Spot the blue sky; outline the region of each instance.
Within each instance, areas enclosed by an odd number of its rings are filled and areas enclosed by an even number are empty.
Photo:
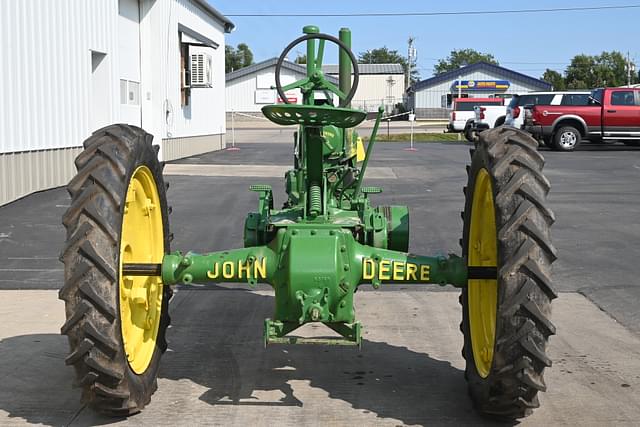
[[[415,36],[418,53],[418,67],[422,78],[430,77],[437,59],[446,57],[452,49],[471,48],[494,55],[502,66],[539,78],[546,67],[563,71],[573,56],[580,53],[597,54],[605,50],[629,51],[636,65],[640,60],[640,9],[601,11],[579,11],[507,15],[405,17],[229,17],[236,25],[235,31],[227,36],[227,44],[247,43],[253,52],[255,62],[277,56],[289,42],[300,35],[302,26],[309,24],[319,25],[321,32],[337,35],[339,28],[345,26],[351,28],[353,35],[353,50],[357,53],[383,46],[396,49],[406,56],[408,36]],[[573,1],[501,2],[490,0],[477,1],[459,0],[455,2],[413,2],[333,0],[323,1],[207,0],[224,15],[237,13],[321,13],[465,11],[540,8],[574,7],[640,4],[633,0],[612,0],[605,2],[591,0]],[[333,47],[327,54],[326,63],[335,63],[337,56]],[[305,50],[301,44],[300,53]]]

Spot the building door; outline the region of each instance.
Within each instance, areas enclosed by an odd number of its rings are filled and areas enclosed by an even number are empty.
[[[106,53],[94,51],[90,51],[91,59],[91,80],[90,115],[90,132],[99,129],[111,123],[111,116],[112,102],[109,66]]]
[[[120,122],[141,126],[140,87],[140,17],[138,0],[119,0],[118,33],[119,80],[120,88]]]

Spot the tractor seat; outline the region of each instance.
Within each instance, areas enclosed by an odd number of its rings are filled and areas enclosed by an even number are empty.
[[[346,108],[342,108],[326,105],[309,105],[287,104],[274,104],[265,106],[262,109],[263,114],[271,121],[280,125],[300,125],[316,127],[320,127],[328,125],[333,125],[340,128],[350,128],[358,125],[367,117],[364,111]]]

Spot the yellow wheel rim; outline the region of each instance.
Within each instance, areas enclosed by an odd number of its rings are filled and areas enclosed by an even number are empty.
[[[140,166],[135,171],[128,186],[124,210],[120,248],[119,287],[121,330],[125,353],[130,367],[137,374],[144,374],[150,363],[155,349],[161,314],[163,292],[161,278],[154,276],[122,276],[122,263],[161,263],[164,255],[164,235],[160,200],[156,184],[151,171],[145,166]]]
[[[475,364],[478,374],[485,379],[490,373],[494,351],[497,309],[497,279],[474,279],[468,281],[468,297],[469,319],[472,347]],[[477,174],[473,191],[468,247],[468,265],[476,267],[497,267],[497,234],[492,183],[489,173],[483,168]]]

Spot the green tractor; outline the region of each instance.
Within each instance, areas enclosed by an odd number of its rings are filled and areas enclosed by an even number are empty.
[[[405,206],[372,206],[370,196],[383,190],[363,184],[383,109],[379,110],[363,163],[357,163],[355,127],[367,117],[364,111],[348,108],[359,82],[358,64],[350,49],[351,32],[342,28],[339,38],[320,33],[317,27],[306,26],[303,35],[284,49],[276,68],[276,89],[284,103],[263,107],[264,116],[280,125],[299,125],[294,142],[294,167],[285,174],[287,199],[282,209],[274,209],[272,190],[267,184],[250,186],[259,196],[258,209],[245,217],[244,248],[204,254],[170,251],[169,214],[162,171],[151,136],[136,126],[114,125],[98,130],[84,142],[84,150],[75,161],[78,171],[67,187],[73,201],[62,219],[68,234],[61,258],[65,265],[65,283],[59,294],[66,304],[66,321],[60,330],[68,337],[71,351],[65,362],[75,367],[83,401],[99,412],[122,417],[142,410],[156,389],[160,359],[167,346],[165,336],[170,320],[168,308],[173,285],[210,282],[267,283],[276,291],[273,317],[264,321],[264,344],[319,344],[361,346],[362,329],[353,309],[354,292],[360,285],[421,284],[452,285],[461,289],[463,351],[470,394],[479,412],[512,419],[528,415],[538,404],[537,393],[546,389],[542,371],[552,363],[546,354],[547,340],[556,330],[549,320],[551,300],[556,297],[550,278],[550,266],[557,256],[548,231],[555,218],[545,202],[550,185],[542,173],[544,161],[533,139],[517,129],[502,127],[482,133],[477,149],[471,151],[460,256],[422,256],[409,253],[409,209]],[[306,42],[308,77],[283,87],[280,82],[281,66],[288,52],[300,42]],[[339,45],[339,88],[326,79],[321,70],[326,40]],[[310,322],[322,323],[338,334],[328,338],[297,337],[291,333]],[[303,105],[289,105],[284,91],[300,88],[303,96]]]

